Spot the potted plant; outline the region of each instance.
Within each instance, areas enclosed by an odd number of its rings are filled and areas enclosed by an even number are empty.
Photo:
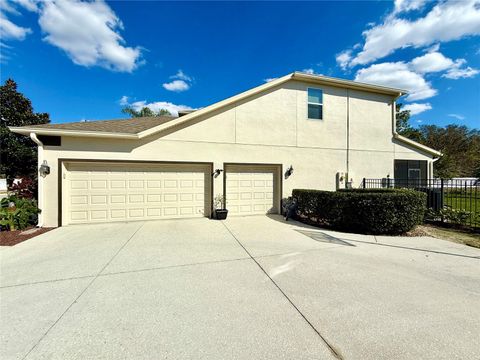
[[[214,200],[214,205],[215,211],[214,209],[215,214],[215,218],[219,220],[223,220],[227,218],[228,211],[225,207],[225,201],[224,196],[220,195],[217,195]]]

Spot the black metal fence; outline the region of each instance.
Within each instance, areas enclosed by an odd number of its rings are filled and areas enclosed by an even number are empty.
[[[394,179],[390,178],[374,179],[368,179],[364,178],[361,187],[366,189],[373,188],[408,188],[427,193],[427,205],[428,209],[426,218],[428,221],[448,223],[469,227],[480,232],[480,179]]]

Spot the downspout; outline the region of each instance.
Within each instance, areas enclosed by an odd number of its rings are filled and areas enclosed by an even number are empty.
[[[346,145],[347,149],[346,156],[346,164],[347,182],[349,181],[350,177],[349,170],[350,160],[349,156],[350,146],[350,121],[349,112],[350,114],[349,103],[350,98],[349,95],[349,89],[346,89],[347,93],[347,112],[346,116],[347,124],[346,123],[347,129],[347,137],[346,141],[347,141]]]
[[[43,162],[43,144],[38,138],[36,134],[32,132],[31,134],[30,132],[30,137],[38,146],[38,163],[37,168],[38,190],[38,207],[43,211],[39,214],[38,218],[38,222],[37,226],[39,227],[43,227],[43,213],[44,193],[43,188],[44,190],[44,179],[42,176],[38,176],[38,169]]]
[[[434,174],[433,170],[434,166],[434,162],[438,161],[441,158],[439,157],[435,158],[433,158],[431,162],[430,161],[431,167],[430,171],[431,173],[430,175],[431,179],[434,179]]]
[[[393,157],[393,164],[394,164],[395,164],[396,154],[395,148],[396,149],[393,139],[395,139],[398,134],[396,130],[396,99],[401,96],[400,95],[392,100],[392,131],[393,137],[392,141]],[[395,170],[395,166],[393,165],[393,169],[392,174],[391,172],[391,177],[394,177]]]

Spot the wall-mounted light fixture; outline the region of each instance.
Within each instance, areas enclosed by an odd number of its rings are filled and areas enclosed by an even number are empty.
[[[46,177],[46,175],[50,174],[50,168],[46,160],[44,160],[42,165],[40,166],[39,171],[39,172],[42,177]]]
[[[223,170],[221,169],[216,169],[212,174],[213,177],[216,178],[219,176],[222,171],[223,173]]]
[[[286,180],[287,179],[292,175],[292,174],[294,170],[291,164],[290,167],[286,170],[284,175]]]

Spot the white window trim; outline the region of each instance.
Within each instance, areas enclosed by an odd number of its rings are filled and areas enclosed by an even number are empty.
[[[323,106],[323,94],[324,92],[322,88],[314,87],[307,87],[307,119],[312,120],[322,120],[324,119]],[[316,118],[311,118],[309,117],[308,106],[309,104],[316,105],[321,105],[322,109],[322,116],[320,119]],[[308,92],[310,89],[315,90],[320,90],[322,93],[322,101],[321,103],[317,103],[311,102],[309,100]]]

